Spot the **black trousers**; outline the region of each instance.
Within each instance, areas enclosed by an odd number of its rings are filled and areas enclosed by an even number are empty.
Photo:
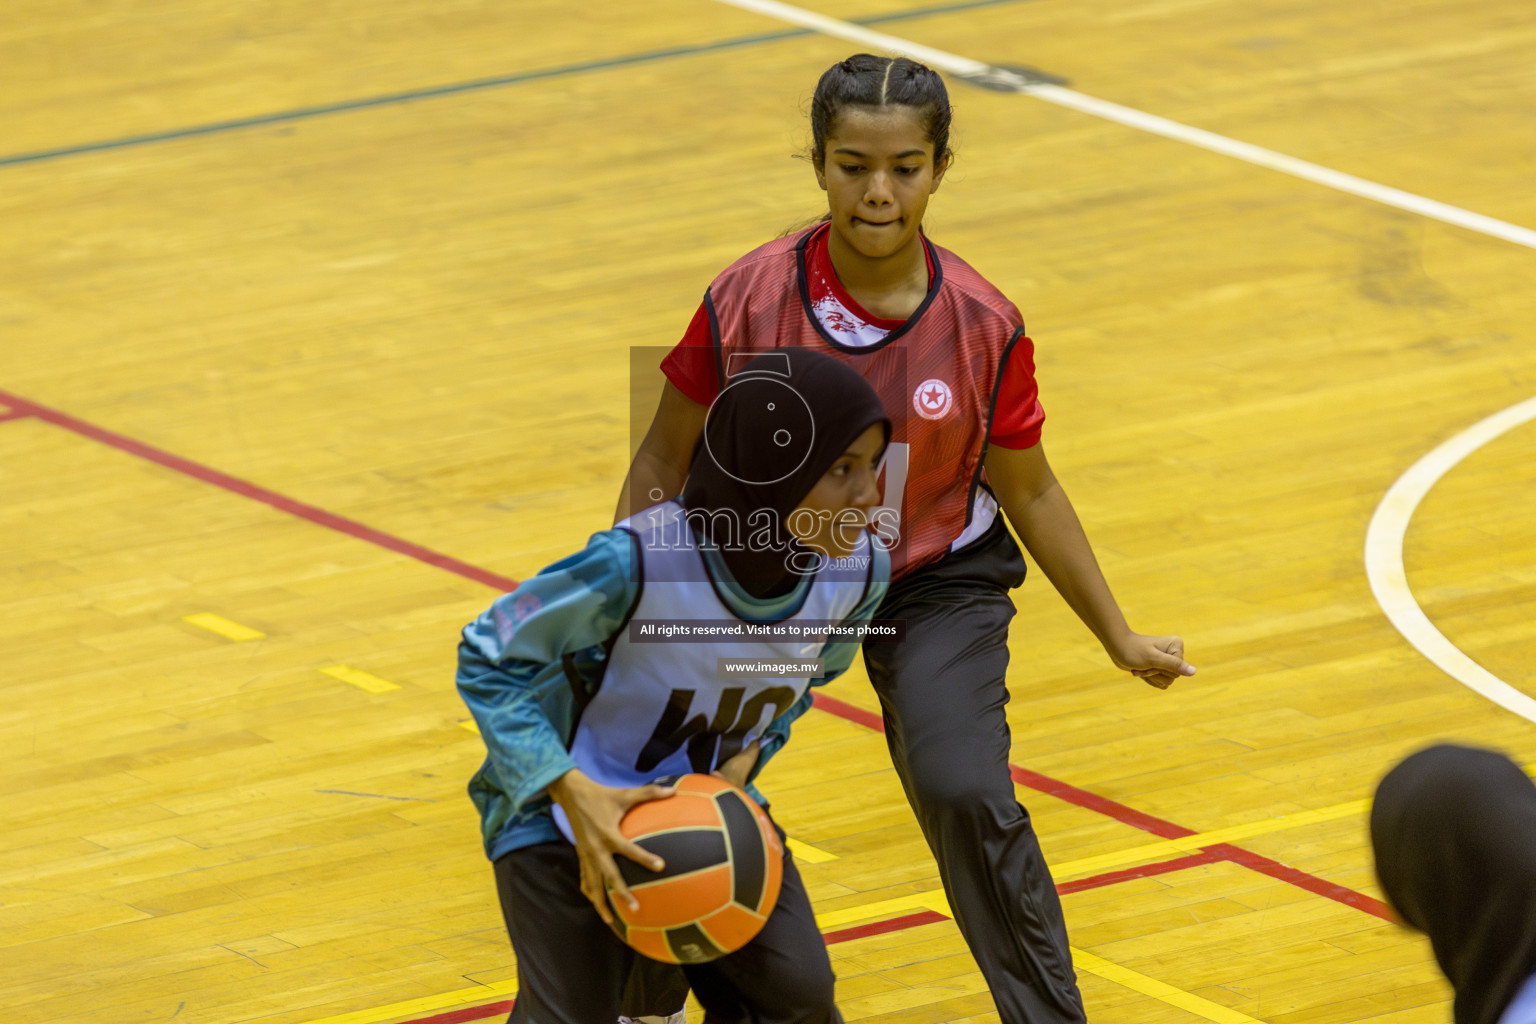
[[[709,963],[678,968],[648,960],[620,941],[581,893],[579,864],[575,849],[564,841],[539,844],[512,851],[493,863],[503,915],[516,956],[519,991],[508,1024],[614,1024],[618,1016],[676,1012],[691,986],[705,1012],[704,1024],[842,1024],[833,1000],[834,975],[803,884],[787,849],[784,854],[782,887],[775,907],[760,934],[739,951]],[[652,964],[658,970],[631,969]]]
[[[1027,566],[1000,516],[983,538],[894,583],[876,618],[906,620],[904,642],[865,642],[864,653],[869,676],[881,701],[890,753],[911,805],[933,853],[956,921],[987,981],[1003,1024],[1081,1024],[1086,1018],[1072,966],[1061,905],[1025,808],[1018,803],[1009,768],[1010,734],[1005,715],[1008,626],[1015,613],[1008,591],[1022,583]]]

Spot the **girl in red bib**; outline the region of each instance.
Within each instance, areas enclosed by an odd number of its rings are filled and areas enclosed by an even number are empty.
[[[1031,342],[1016,306],[956,255],[930,242],[921,231],[923,212],[949,166],[950,101],[939,75],[914,61],[860,54],[832,66],[819,81],[812,104],[813,166],[830,211],[822,223],[749,252],[713,281],[684,338],[662,364],[669,380],[653,423],[630,470],[619,510],[621,517],[681,492],[692,452],[710,405],[746,354],[799,346],[834,356],[854,367],[875,387],[895,424],[884,466],[883,502],[871,525],[893,548],[893,584],[877,615],[907,622],[904,643],[865,641],[865,664],[881,701],[891,757],[940,869],[949,902],[1006,1024],[1085,1021],[1056,889],[1009,773],[1010,735],[1005,715],[1008,626],[1015,610],[1007,592],[1025,579],[1025,560],[1001,519],[1006,515],[1034,560],[1119,666],[1159,689],[1193,672],[1179,637],[1144,635],[1130,629],[1107,586],[1070,502],[1045,459]]]

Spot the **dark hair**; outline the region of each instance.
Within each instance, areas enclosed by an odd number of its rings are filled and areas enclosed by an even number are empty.
[[[938,73],[924,65],[905,57],[889,58],[861,52],[830,67],[819,79],[812,102],[811,117],[813,140],[811,157],[819,169],[824,163],[826,141],[843,109],[850,105],[868,107],[908,106],[917,112],[925,130],[926,140],[933,144],[935,165],[942,164],[949,152],[949,139],[952,111],[946,87]]]

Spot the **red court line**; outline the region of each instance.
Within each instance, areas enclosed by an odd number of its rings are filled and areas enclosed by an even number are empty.
[[[1197,834],[1194,830],[1160,819],[1107,798],[1015,765],[1010,764],[1010,771],[1015,782],[1026,787],[1103,814],[1121,822],[1167,839],[1181,838]]]
[[[904,930],[926,924],[951,920],[947,916],[933,911],[924,911],[914,914],[826,933],[823,936],[827,946],[864,937]],[[510,1013],[515,999],[500,1002],[462,1008],[426,1017],[412,1019],[401,1024],[462,1024],[483,1019],[495,1014]]]
[[[1224,858],[1213,852],[1203,851],[1195,854],[1163,862],[1117,871],[1057,885],[1058,892],[1065,894],[1105,886],[1133,878],[1154,876],[1218,861]],[[927,910],[916,913],[826,933],[822,936],[828,946],[870,936],[895,932],[952,919],[943,914]],[[513,1000],[459,1009],[436,1015],[404,1021],[400,1024],[456,1024],[483,1019],[494,1014],[511,1012]]]
[[[860,938],[903,930],[931,923],[952,920],[945,915],[929,909],[917,913],[825,933],[823,937],[826,944],[831,945]]]
[[[515,589],[516,581],[469,564],[238,478],[0,390],[0,402],[10,405],[15,413],[33,416],[82,436],[239,495],[264,503],[276,509],[480,583],[505,591]]]
[[[1102,814],[1167,839],[1180,838],[1197,834],[1191,830],[1138,811],[1123,804],[1010,763],[1010,771],[1016,783]],[[816,691],[813,695],[813,705],[817,708],[852,722],[883,733],[884,725],[882,716]]]
[[[829,696],[820,692],[813,692],[813,706],[819,709],[883,734],[885,730],[882,716]]]
[[[1390,922],[1398,923],[1398,919],[1384,903],[1365,894],[1298,870],[1273,860],[1229,844],[1219,844],[1205,849],[1229,861],[1314,893],[1366,912]]]
[[[427,1017],[413,1019],[401,1024],[461,1024],[468,1021],[475,1021],[487,1018],[494,1014],[510,1014],[516,999],[463,1008],[442,1013]]]
[[[1056,884],[1058,894],[1065,895],[1140,878],[1152,877],[1189,868],[1218,862],[1227,859],[1213,847],[1185,856],[1166,861],[1113,871],[1085,878]]]
[[[29,418],[33,415],[30,411],[13,408],[0,411],[0,422]]]
[[[1015,783],[1102,814],[1168,840],[1180,840],[1188,835],[1196,835],[1194,830],[1130,808],[1116,800],[1096,794],[1017,765],[1009,765],[1008,770],[1014,777]],[[885,731],[885,721],[880,715],[824,694],[812,694],[811,701],[816,708],[880,733]]]
[[[506,592],[516,587],[516,581],[447,556],[154,447],[1,390],[0,403],[10,407],[7,419],[31,415],[84,437],[323,526]],[[1181,838],[1197,832],[1022,767],[1009,765],[1015,782],[1165,838]],[[1224,859],[1391,921],[1385,905],[1371,897],[1226,843],[1208,848]],[[884,732],[882,716],[819,693],[812,697],[817,708],[872,729]]]
[[[1195,831],[1136,810],[1120,803],[1018,766],[1010,765],[1011,776],[1018,784],[1100,813],[1121,822],[1168,839],[1198,835]],[[1384,904],[1372,897],[1229,844],[1216,844],[1201,851],[1213,857],[1241,865],[1292,885],[1388,920],[1393,919]],[[829,713],[883,732],[881,716],[819,693],[813,695],[814,706]],[[1140,876],[1134,868],[1094,877],[1111,877],[1116,881]]]

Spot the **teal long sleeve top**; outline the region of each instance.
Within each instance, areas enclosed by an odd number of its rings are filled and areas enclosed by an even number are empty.
[[[493,860],[516,848],[559,839],[546,787],[576,766],[567,750],[576,725],[578,705],[567,667],[577,673],[591,694],[603,684],[610,639],[623,626],[638,597],[637,546],[633,533],[616,528],[593,535],[584,549],[555,563],[501,597],[464,629],[458,651],[457,687],[484,739],[488,756],[469,784],[470,795],[480,813],[486,854]],[[704,552],[721,597],[735,615],[756,621],[771,621],[791,613],[803,600],[809,579],[781,598],[755,599],[735,584],[716,553]],[[889,552],[876,541],[870,586],[844,624],[868,622],[886,594],[890,572]],[[753,779],[787,740],[792,723],[812,705],[810,688],[791,706],[771,722],[762,740]],[[840,676],[854,660],[858,639],[827,641],[820,654],[825,674],[811,680],[812,689]],[[767,802],[749,779],[748,792],[763,805]]]

